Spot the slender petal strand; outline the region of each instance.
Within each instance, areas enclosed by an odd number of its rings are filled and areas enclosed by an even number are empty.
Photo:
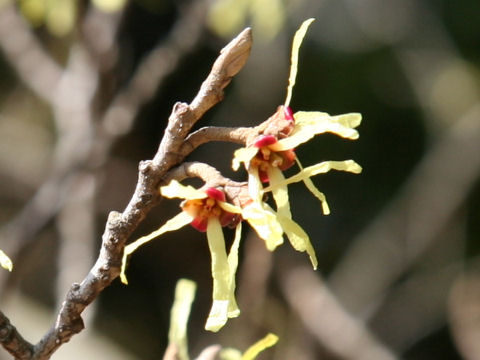
[[[281,185],[289,184],[302,181],[315,175],[328,172],[331,170],[335,170],[349,172],[359,174],[363,169],[355,161],[351,160],[346,160],[344,161],[327,161],[307,167],[302,170],[296,174],[290,177],[285,179],[282,183],[275,184],[275,188]],[[272,185],[264,189],[264,192],[271,191],[273,190],[274,186]]]
[[[11,272],[13,268],[13,264],[10,258],[1,250],[0,251],[0,266],[7,270]]]
[[[230,294],[230,273],[223,233],[219,220],[216,218],[210,218],[208,223],[207,234],[208,243],[211,255],[212,264],[213,290],[213,302],[211,310],[204,329],[214,332],[220,330],[228,320],[228,313]]]
[[[224,210],[230,213],[239,214],[243,211],[242,210],[241,208],[234,205],[230,204],[226,202],[218,202],[218,205]]]
[[[248,189],[249,195],[254,202],[262,203],[261,202],[263,194],[263,187],[260,179],[259,176],[258,168],[252,167],[251,167],[248,172]]]
[[[268,169],[268,174],[272,188],[272,193],[277,209],[277,213],[282,216],[289,217],[291,218],[291,213],[290,208],[288,191],[282,171],[277,168],[272,167]],[[281,185],[275,186],[277,184],[283,184],[285,185]]]
[[[276,151],[284,151],[289,149],[293,149],[299,145],[308,141],[316,135],[329,132],[329,133],[333,133],[342,137],[354,140],[358,138],[359,136],[357,131],[340,123],[332,121],[330,117],[318,118],[318,121],[305,121],[296,123],[293,131],[291,135],[281,140],[274,144],[269,146],[270,149]]]
[[[175,290],[175,298],[174,303],[171,309],[169,334],[168,332],[169,345],[175,345],[178,351],[178,360],[189,360],[187,334],[187,325],[192,303],[194,299],[196,290],[196,283],[190,280],[184,279],[180,279],[177,283]]]
[[[187,186],[183,185],[176,180],[172,180],[169,184],[160,188],[161,195],[165,197],[172,198],[182,198],[191,200],[196,199],[203,199],[207,197],[207,194],[203,191],[196,189],[191,186]]]
[[[240,313],[235,297],[235,292],[236,284],[235,277],[238,266],[238,255],[241,236],[242,226],[240,221],[235,230],[235,235],[234,240],[229,252],[227,260],[229,267],[229,286],[230,294],[229,298],[228,317],[230,318],[237,317]]]
[[[266,349],[275,345],[278,341],[278,336],[272,333],[268,333],[265,337],[254,344],[246,350],[241,359],[242,360],[254,360],[260,352]]]
[[[291,55],[291,65],[289,79],[289,84],[287,90],[287,95],[284,106],[289,106],[292,94],[293,88],[295,84],[298,67],[298,59],[299,49],[309,26],[316,19],[310,18],[302,23],[302,24],[295,34],[293,41]]]
[[[163,226],[148,235],[142,237],[130,244],[125,247],[123,256],[122,261],[120,277],[122,283],[128,284],[128,282],[125,273],[128,254],[129,255],[134,252],[137,248],[159,236],[167,232],[177,230],[191,222],[194,218],[185,212],[182,212],[177,215],[171,219],[166,222]]]
[[[324,194],[318,190],[318,189],[314,184],[310,178],[304,178],[303,181],[308,190],[321,202],[323,214],[325,215],[329,215],[330,211],[328,203]],[[303,167],[301,163],[297,158],[296,160],[297,164],[302,171]]]
[[[232,161],[232,169],[236,171],[240,167],[240,163],[243,162],[247,165],[253,157],[258,153],[258,148],[256,147],[243,147],[245,148],[240,148],[235,151],[234,153],[234,157]]]
[[[290,218],[278,215],[278,219],[290,242],[294,249],[300,252],[306,251],[310,258],[313,268],[316,269],[318,265],[318,262],[316,256],[315,251],[310,241],[309,237],[303,229],[294,221]]]
[[[322,119],[328,119],[328,121],[338,123],[346,127],[353,129],[357,127],[361,124],[362,117],[360,113],[350,113],[332,116],[327,113],[323,112],[305,111],[299,111],[294,114],[295,122],[302,125],[312,125],[319,121],[322,121]]]
[[[281,225],[278,223],[277,218],[273,211],[265,208],[259,203],[253,202],[245,207],[242,212],[242,217],[252,226],[259,236],[259,237],[265,241],[267,249],[272,252],[275,248],[283,243],[283,231]]]

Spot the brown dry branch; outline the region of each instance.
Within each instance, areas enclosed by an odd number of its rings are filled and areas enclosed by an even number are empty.
[[[176,103],[169,118],[167,129],[157,152],[152,160],[141,162],[139,166],[139,176],[135,192],[123,213],[113,211],[109,215],[103,236],[100,253],[95,264],[81,283],[75,283],[70,287],[54,324],[41,340],[33,347],[16,332],[11,332],[8,343],[2,343],[11,354],[20,359],[47,359],[64,343],[69,341],[72,336],[80,332],[84,327],[81,315],[87,306],[92,303],[101,292],[106,287],[119,275],[123,249],[128,238],[147,214],[159,200],[158,185],[171,168],[184,160],[185,154],[180,154],[179,150],[192,127],[206,111],[224,98],[223,90],[244,65],[250,53],[252,38],[250,29],[246,29],[225,47],[215,62],[211,72],[203,84],[198,94],[190,105],[185,103]],[[18,346],[6,346],[10,344],[17,344]]]

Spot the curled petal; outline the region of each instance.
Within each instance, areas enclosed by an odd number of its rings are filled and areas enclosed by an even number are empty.
[[[271,180],[273,197],[277,206],[277,219],[284,231],[293,247],[298,251],[306,251],[310,258],[315,270],[318,264],[314,250],[310,242],[309,237],[306,233],[297,223],[292,220],[289,201],[287,185],[280,185],[285,179],[282,172],[277,169],[271,169],[269,172],[269,176]],[[280,184],[277,186],[274,184]]]
[[[188,186],[183,185],[176,180],[172,180],[169,184],[160,188],[161,195],[165,197],[172,198],[181,198],[190,200],[197,199],[202,199],[207,197],[207,195],[204,191],[196,189],[193,187],[188,185]]]
[[[177,283],[175,290],[175,297],[173,305],[171,309],[169,333],[168,332],[169,345],[174,345],[178,351],[178,359],[184,360],[189,359],[188,354],[187,325],[192,303],[194,299],[196,290],[196,283],[190,280],[184,279],[180,279]]]
[[[243,209],[242,216],[254,229],[256,231],[260,238],[264,240],[269,251],[273,251],[277,246],[283,243],[283,231],[281,226],[277,220],[275,213],[271,209],[265,208],[259,202],[252,202]]]
[[[249,195],[254,202],[262,203],[261,202],[261,201],[263,194],[263,190],[262,181],[259,174],[258,168],[253,168],[253,167],[249,169],[248,174],[248,191]]]
[[[236,214],[241,214],[242,210],[240,207],[230,204],[226,202],[218,202],[217,204],[224,210],[227,212],[233,213]]]
[[[310,258],[313,268],[316,269],[318,265],[318,262],[316,256],[315,251],[310,241],[309,237],[303,229],[294,221],[290,218],[284,217],[279,215],[278,219],[293,248],[298,251],[302,252],[306,251]]]
[[[242,226],[240,221],[236,227],[234,240],[230,249],[227,259],[229,267],[229,291],[230,293],[229,298],[228,317],[230,318],[237,317],[240,313],[235,297],[235,293],[236,283],[235,279],[236,273],[238,266],[238,255],[241,236]]]
[[[295,84],[298,66],[298,59],[299,49],[309,26],[316,19],[310,18],[302,23],[302,24],[295,34],[293,41],[291,55],[291,63],[289,79],[289,84],[287,90],[287,95],[284,106],[289,106],[292,94],[292,91]]]
[[[282,172],[278,168],[270,167],[268,170],[268,174],[272,188],[272,193],[277,209],[277,213],[282,216],[291,217],[291,215],[287,185],[283,182],[285,182],[285,178]]]
[[[11,272],[13,268],[13,264],[10,258],[1,250],[0,251],[0,266],[7,270]]]
[[[302,121],[302,117],[298,117],[296,112],[295,116],[296,122],[292,134],[274,144],[269,146],[269,148],[275,151],[282,151],[295,148],[299,145],[308,141],[316,135],[319,134],[329,132],[340,136],[344,138],[353,139],[357,139],[359,136],[357,131],[338,122],[331,120],[331,117],[327,116],[316,117]],[[305,114],[309,114],[308,117],[313,113],[302,112]],[[317,113],[321,115],[325,113]]]
[[[359,126],[361,124],[362,116],[360,113],[348,113],[346,114],[339,115],[333,116],[331,117],[332,121],[338,122],[344,126],[351,128],[355,128]]]
[[[275,185],[276,187],[282,185],[289,184],[301,181],[321,173],[325,173],[331,171],[329,170],[334,170],[350,172],[358,174],[362,171],[362,167],[352,160],[347,160],[343,161],[327,161],[316,164],[305,168],[296,174],[286,179],[280,183]],[[264,189],[265,192],[274,190],[272,185]]]
[[[321,202],[322,207],[322,211],[324,215],[329,215],[330,211],[328,203],[325,196],[322,192],[319,191],[310,178],[304,178],[303,181],[308,190]],[[301,163],[297,158],[296,160],[297,164],[302,172],[304,169]]]
[[[258,152],[258,148],[254,147],[243,147],[245,148],[240,148],[235,151],[234,153],[234,157],[232,161],[232,169],[236,171],[239,167],[241,162],[243,162],[248,168],[248,164]]]
[[[229,316],[229,304],[231,295],[230,288],[230,269],[227,256],[224,237],[220,223],[217,218],[210,218],[208,223],[207,232],[207,237],[212,261],[211,266],[213,281],[213,301],[210,313],[204,329],[214,332],[216,332],[222,328],[227,321]]]
[[[166,232],[177,230],[182,227],[189,223],[194,219],[187,212],[182,212],[177,215],[171,219],[167,221],[164,225],[155,231],[146,236],[140,238],[134,242],[129,244],[125,247],[122,259],[121,271],[120,276],[121,282],[128,285],[128,282],[125,273],[128,254],[129,255],[132,253],[139,247]]]
[[[327,113],[323,112],[310,112],[300,111],[294,114],[295,122],[303,126],[314,126],[319,123],[325,122],[326,121],[339,124],[343,126],[348,128],[353,129],[359,126],[361,122],[362,117],[360,113],[350,113],[332,116]]]
[[[260,352],[266,349],[275,345],[278,341],[278,336],[272,333],[269,333],[262,339],[258,341],[247,349],[241,358],[241,360],[254,360]]]

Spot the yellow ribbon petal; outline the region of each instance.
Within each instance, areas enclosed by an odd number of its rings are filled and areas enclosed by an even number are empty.
[[[0,251],[0,266],[1,266],[5,269],[11,272],[13,268],[13,264],[10,258],[1,250]]]
[[[242,226],[240,221],[236,227],[234,240],[230,249],[227,260],[228,262],[230,275],[229,282],[229,289],[230,293],[229,300],[228,317],[230,318],[237,317],[240,313],[235,297],[235,293],[236,283],[235,279],[236,273],[238,266],[238,255],[241,236]]]
[[[191,186],[187,186],[183,185],[176,180],[172,180],[169,184],[160,188],[161,195],[168,198],[179,198],[192,200],[195,199],[202,199],[207,197],[207,194],[203,191],[197,189]]]
[[[259,177],[258,168],[253,167],[248,169],[248,192],[250,197],[253,201],[258,203],[262,203],[263,189],[263,187],[261,181]]]
[[[318,189],[314,184],[310,178],[304,178],[303,181],[308,190],[321,202],[322,210],[323,214],[325,215],[329,215],[330,211],[328,203],[324,194],[318,190]],[[298,167],[299,165],[300,170],[303,170],[303,167],[297,156],[296,160]]]
[[[295,34],[293,41],[291,55],[291,65],[290,69],[289,82],[287,90],[287,94],[284,106],[289,106],[292,94],[293,88],[295,84],[298,67],[298,59],[299,49],[309,26],[315,19],[311,18],[302,23],[302,24]]]
[[[257,342],[246,350],[241,359],[242,360],[254,360],[260,352],[261,352],[266,349],[275,345],[278,341],[278,336],[272,333],[269,333],[262,339]]]
[[[216,332],[224,326],[228,319],[228,311],[230,295],[230,270],[228,262],[223,233],[220,222],[217,218],[211,217],[208,222],[207,233],[208,243],[211,255],[211,266],[213,281],[213,292],[212,296],[213,300],[212,306],[204,329],[214,332]]]
[[[258,148],[251,146],[253,147],[245,147],[237,149],[234,153],[234,156],[232,162],[232,169],[236,171],[237,171],[239,167],[241,162],[243,162],[246,166],[248,169],[248,165],[251,160],[258,152]]]
[[[142,237],[132,243],[129,244],[125,247],[123,255],[120,276],[121,282],[128,285],[128,281],[125,274],[126,267],[127,261],[127,257],[132,253],[139,247],[166,232],[177,230],[182,227],[189,223],[193,220],[192,216],[185,212],[181,212],[171,219],[166,222],[163,226],[148,235]]]
[[[283,243],[283,231],[281,226],[278,222],[274,212],[261,206],[261,204],[254,202],[245,207],[242,212],[242,216],[257,233],[259,237],[265,241],[267,249],[272,252],[275,248]]]
[[[195,282],[185,279],[180,279],[177,283],[175,290],[175,296],[173,305],[171,309],[170,324],[168,336],[169,341],[169,345],[174,345],[178,351],[177,356],[179,360],[189,360],[187,334],[187,324],[191,309],[191,306],[195,296],[196,286]]]
[[[217,204],[224,210],[231,213],[240,214],[242,211],[243,210],[239,207],[225,202],[219,201],[217,201]]]
[[[350,172],[358,174],[362,171],[362,167],[352,160],[347,160],[343,161],[327,161],[316,164],[305,168],[296,174],[286,179],[282,182],[274,185],[276,187],[297,182],[302,181],[318,174],[329,172],[330,170],[334,170]],[[264,192],[271,191],[273,190],[274,186],[271,185],[264,189]]]
[[[344,138],[355,140],[360,136],[357,131],[338,122],[332,121],[332,117],[325,117],[320,117],[304,119],[303,121],[296,122],[294,129],[289,136],[269,146],[269,148],[275,151],[284,151],[289,149],[293,149],[299,145],[308,141],[316,135],[328,132],[338,135]],[[302,112],[309,115],[310,118],[310,113]],[[297,112],[295,115],[295,119],[297,119]]]
[[[323,112],[305,111],[299,111],[294,114],[295,122],[296,124],[305,125],[314,125],[319,122],[322,122],[326,121],[341,124],[341,125],[351,129],[358,127],[361,123],[362,117],[360,113],[350,113],[332,116],[327,113]]]
[[[268,173],[269,181],[272,187],[272,193],[277,209],[277,213],[282,216],[289,217],[291,218],[291,213],[290,208],[288,191],[282,171],[275,167],[269,167],[267,173]]]
[[[294,249],[300,252],[304,252],[306,251],[310,258],[313,268],[317,270],[318,262],[316,256],[315,251],[311,243],[308,234],[301,228],[302,227],[290,218],[278,215],[278,220],[286,234],[291,244]]]

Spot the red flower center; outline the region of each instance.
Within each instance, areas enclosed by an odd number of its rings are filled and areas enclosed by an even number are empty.
[[[215,217],[219,219],[221,226],[225,226],[230,225],[235,222],[237,215],[226,211],[221,208],[218,203],[219,201],[224,202],[225,200],[225,196],[224,192],[216,188],[207,188],[205,191],[208,197],[201,199],[184,200],[181,205],[182,210],[186,212],[194,218],[190,224],[199,231],[204,232],[207,230],[208,222],[209,218]]]

